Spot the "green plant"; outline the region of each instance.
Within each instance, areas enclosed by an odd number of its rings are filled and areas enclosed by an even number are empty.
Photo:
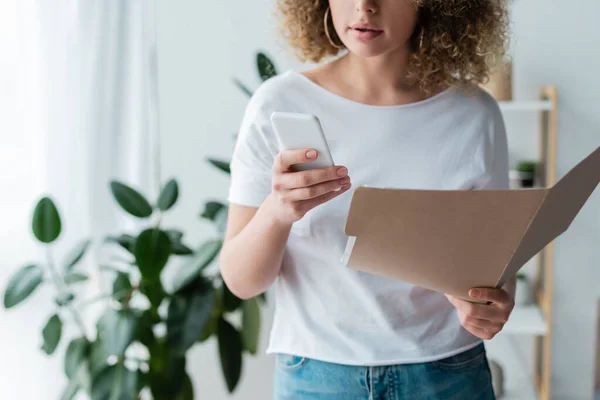
[[[527,276],[526,274],[522,272],[518,272],[516,275],[517,280],[527,280]]]
[[[534,173],[536,169],[536,163],[532,161],[522,161],[517,164],[517,166],[516,170],[520,172],[530,173]]]
[[[69,341],[64,350],[64,371],[69,381],[61,399],[71,399],[82,390],[93,399],[139,399],[141,391],[149,391],[156,400],[186,400],[194,398],[192,383],[186,371],[186,354],[193,346],[216,336],[222,372],[229,392],[233,392],[240,380],[244,353],[256,354],[260,330],[260,300],[265,294],[246,300],[239,299],[228,289],[215,265],[223,240],[228,211],[227,204],[212,200],[204,204],[201,218],[215,224],[217,235],[193,250],[184,243],[182,231],[163,225],[162,216],[176,204],[179,196],[177,180],[171,179],[163,185],[157,199],[152,203],[136,189],[118,181],[111,181],[110,187],[114,200],[126,212],[145,225],[139,232],[115,234],[105,238],[98,246],[112,255],[111,262],[100,266],[102,277],[109,275],[112,290],[85,299],[76,286],[89,278],[80,265],[92,243],[88,239],[82,240],[59,265],[55,259],[55,247],[63,228],[63,222],[55,202],[48,196],[41,198],[35,207],[31,224],[34,236],[45,248],[45,262],[29,264],[19,269],[9,281],[4,293],[4,307],[9,309],[21,304],[43,285],[51,285],[54,290],[54,304],[48,320],[42,330],[42,351],[53,356],[61,342]],[[103,310],[91,332],[82,317],[85,307],[102,302]],[[261,79],[265,80],[276,74],[274,66],[263,53],[257,53],[257,65]],[[163,272],[168,263],[176,259],[181,259],[169,285],[164,283]],[[68,339],[63,337],[65,323],[74,323],[78,329],[77,337]],[[209,163],[229,174],[229,162],[209,158]]]

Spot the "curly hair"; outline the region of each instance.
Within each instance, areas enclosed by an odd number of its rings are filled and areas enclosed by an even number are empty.
[[[411,54],[408,64],[408,79],[420,85],[421,89],[427,93],[434,93],[450,86],[457,86],[468,89],[487,81],[491,69],[498,58],[504,58],[508,35],[508,17],[506,0],[412,0],[418,7],[418,21],[410,40]],[[333,46],[326,37],[323,20],[328,6],[328,0],[277,0],[277,9],[280,15],[280,28],[283,35],[295,51],[297,57],[302,61],[320,62],[324,58],[337,55],[342,50]],[[329,18],[328,32],[335,43],[341,43]]]

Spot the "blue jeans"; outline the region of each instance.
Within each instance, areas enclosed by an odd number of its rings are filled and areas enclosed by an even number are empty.
[[[274,381],[274,399],[279,400],[305,399],[332,400],[479,400],[494,400],[491,375],[484,346],[482,342],[474,348],[457,355],[436,361],[412,364],[369,367],[341,365],[292,355],[277,354]]]

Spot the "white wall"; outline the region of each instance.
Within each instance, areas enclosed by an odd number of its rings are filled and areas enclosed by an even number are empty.
[[[183,188],[182,202],[171,218],[196,233],[199,238],[211,231],[195,219],[203,197],[225,197],[228,180],[205,164],[206,155],[230,156],[232,136],[238,126],[247,99],[229,81],[234,75],[255,86],[258,82],[254,72],[254,51],[264,48],[272,54],[281,70],[288,67],[301,68],[277,42],[269,16],[273,1],[231,3],[186,1],[170,2],[159,0],[159,68],[164,169],[179,178]],[[600,144],[600,53],[596,50],[600,41],[600,28],[596,20],[600,12],[600,3],[595,0],[564,1],[529,0],[514,2],[515,97],[528,99],[536,98],[540,87],[547,84],[557,85],[560,97],[558,171],[561,176]],[[556,293],[555,300],[553,382],[554,398],[589,398],[592,390],[593,359],[596,297],[600,294],[600,256],[596,249],[600,241],[600,193],[596,192],[585,206],[567,234],[557,240]],[[537,155],[537,117],[507,117],[512,161]],[[214,345],[198,350],[193,369],[196,380],[216,399],[226,397],[222,385]],[[237,399],[268,398],[270,389],[272,368],[271,358],[257,358],[246,372]]]
[[[213,234],[212,227],[198,218],[203,202],[209,198],[225,199],[229,182],[227,176],[209,166],[205,160],[206,156],[229,159],[233,144],[233,136],[237,130],[248,99],[232,83],[232,77],[238,77],[253,89],[260,82],[255,71],[254,54],[258,49],[267,51],[282,70],[292,65],[290,57],[281,53],[272,33],[270,14],[272,1],[210,2],[192,0],[172,1],[160,0],[157,8],[158,24],[159,84],[163,177],[175,176],[180,184],[181,194],[179,203],[167,217],[165,224],[177,224],[186,231],[191,243],[197,242]],[[262,342],[259,350],[260,356],[245,358],[241,383],[232,399],[271,399],[273,359],[264,355],[272,311],[271,306],[263,312]],[[216,341],[212,340],[192,351],[189,371],[193,379],[197,398],[228,399],[219,362]]]
[[[596,359],[595,368],[595,391],[600,394],[600,300],[598,300],[597,305],[597,325],[596,327],[597,331],[596,336],[596,346],[595,355]]]
[[[273,0],[230,3],[187,0],[172,2],[158,0],[160,99],[164,176],[177,176],[181,185],[181,201],[165,222],[185,228],[193,243],[211,235],[211,228],[197,218],[202,202],[208,197],[225,198],[228,182],[226,177],[204,163],[205,156],[230,156],[232,137],[238,126],[247,100],[230,82],[234,75],[254,87],[259,83],[254,66],[254,51],[264,48],[273,56],[281,71],[289,67],[302,68],[278,45],[269,16]],[[597,22],[600,6],[596,0],[563,1],[555,0],[526,0],[514,2],[515,62],[516,97],[533,98],[542,84],[558,85],[560,100],[559,176],[563,174],[600,144],[600,53],[596,50],[600,41],[600,28]],[[596,191],[569,231],[557,241],[553,391],[556,399],[590,399],[593,383],[594,351],[596,299],[600,294],[600,256],[596,249],[600,241],[600,194]],[[0,397],[32,399],[55,397],[64,383],[58,360],[44,358],[36,347],[40,326],[46,316],[38,305],[50,299],[49,293],[40,293],[39,300],[17,313],[0,312],[2,366],[0,370]],[[22,183],[37,178],[26,157],[9,157],[17,151],[36,157],[34,150],[26,150],[22,142],[12,142],[12,151],[3,152],[0,177],[3,184],[12,183],[22,202],[16,203],[5,197],[2,202],[2,244],[9,238],[16,245],[11,253],[3,253],[0,282],[4,283],[14,267],[23,261],[22,254],[36,256],[27,227],[23,227],[38,187]],[[223,383],[215,343],[211,341],[193,351],[190,366],[198,397],[215,399],[228,399]],[[270,398],[272,379],[272,357],[260,356],[247,359],[241,384],[233,399]],[[535,127],[534,122],[523,116],[523,121],[509,121],[512,159],[530,155],[536,143],[531,131],[518,130],[520,122]],[[271,311],[265,309],[261,352],[265,349]],[[5,112],[10,104],[1,106]]]
[[[597,76],[600,69],[600,54],[597,50],[600,43],[600,26],[597,19],[600,14],[600,2],[593,0],[580,0],[575,2],[539,0],[513,1],[515,75],[517,95],[535,96],[539,87],[546,84],[552,84],[558,86],[559,105],[558,173],[560,177],[600,144],[600,81]],[[588,399],[592,396],[596,319],[596,300],[600,293],[600,255],[598,248],[600,241],[600,188],[592,196],[568,231],[556,241],[556,256],[555,281],[552,392],[555,399]]]

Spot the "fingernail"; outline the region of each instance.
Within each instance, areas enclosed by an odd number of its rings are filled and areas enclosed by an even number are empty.
[[[479,297],[481,293],[480,290],[476,289],[472,289],[474,290],[471,290],[471,297]]]
[[[315,158],[316,156],[316,151],[312,150],[310,150],[306,152],[306,157],[310,159]]]
[[[348,172],[347,168],[343,167],[342,167],[337,170],[337,172],[338,176],[342,177],[346,176]]]

